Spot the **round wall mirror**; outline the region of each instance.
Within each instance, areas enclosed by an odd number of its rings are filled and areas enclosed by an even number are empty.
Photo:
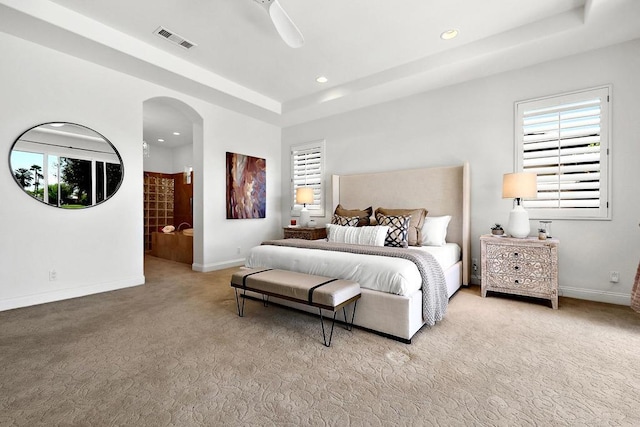
[[[121,157],[115,148],[104,136],[93,130],[81,125],[63,122],[54,122],[39,125],[29,129],[19,136],[12,147],[9,158],[10,168],[17,184],[30,196],[50,206],[68,209],[84,208],[99,204],[110,198],[120,187],[125,172]]]

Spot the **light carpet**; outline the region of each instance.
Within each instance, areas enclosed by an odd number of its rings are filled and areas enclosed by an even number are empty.
[[[482,299],[477,288],[463,289],[452,298],[444,321],[418,332],[410,346],[356,328],[351,332],[337,327],[330,349],[323,345],[318,317],[248,300],[244,318],[238,317],[229,278],[234,269],[208,273],[193,272],[185,265],[150,257],[146,259],[147,285],[0,313],[0,426],[74,425],[81,426],[260,426],[264,425],[305,426],[487,426],[640,425],[640,315],[625,307],[561,298],[557,312],[541,302],[497,296]]]

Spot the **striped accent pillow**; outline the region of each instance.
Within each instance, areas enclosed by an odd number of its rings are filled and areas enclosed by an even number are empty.
[[[327,228],[328,241],[331,242],[373,246],[384,246],[386,237],[388,233],[389,227],[385,226],[367,226],[361,227],[345,226],[341,226],[333,224],[329,224],[325,227]]]

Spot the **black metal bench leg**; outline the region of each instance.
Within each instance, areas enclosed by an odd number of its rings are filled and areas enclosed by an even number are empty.
[[[334,328],[337,311],[334,312],[333,319],[331,327],[330,335],[328,340],[327,342],[326,334],[324,326],[324,319],[322,314],[322,310],[323,309],[319,308],[319,311],[322,328],[324,344],[326,347],[330,347]]]
[[[343,307],[343,311],[345,327],[348,331],[352,331],[355,315],[356,308],[357,304],[357,300],[355,301],[354,302],[353,311],[351,316],[351,320],[350,322],[347,320],[346,307]]]
[[[242,304],[240,303],[238,293],[238,288],[234,288],[237,307],[237,309],[239,317],[243,317],[245,304],[246,298],[245,299],[246,291],[246,290],[243,291],[242,298]]]

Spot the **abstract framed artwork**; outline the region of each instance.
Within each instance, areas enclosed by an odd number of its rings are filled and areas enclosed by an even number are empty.
[[[265,218],[266,208],[266,159],[234,153],[226,152],[226,195],[227,219],[236,219]]]

